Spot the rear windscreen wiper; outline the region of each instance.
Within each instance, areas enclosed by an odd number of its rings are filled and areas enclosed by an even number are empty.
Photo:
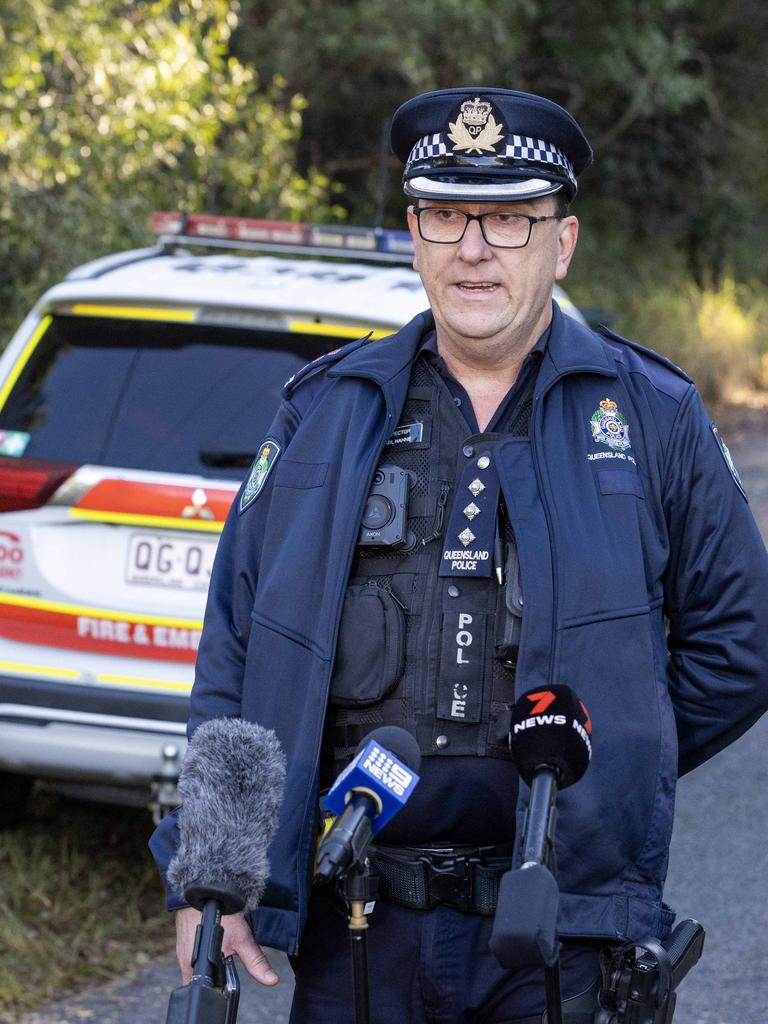
[[[203,465],[214,467],[234,467],[249,468],[253,462],[256,453],[252,451],[216,449],[202,449],[198,451],[198,456]]]

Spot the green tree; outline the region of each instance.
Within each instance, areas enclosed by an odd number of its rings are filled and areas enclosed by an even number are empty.
[[[146,218],[151,209],[176,208],[183,198],[197,211],[216,207],[229,213],[278,217],[332,219],[340,213],[331,203],[330,181],[310,168],[302,175],[296,172],[295,148],[301,131],[304,98],[286,90],[284,81],[273,75],[264,89],[254,68],[231,55],[230,37],[237,24],[238,6],[229,0],[73,0],[5,0],[0,5],[0,69],[0,292],[7,326],[45,286],[79,261],[147,240]]]
[[[543,93],[566,106],[580,120],[596,151],[597,163],[585,176],[579,204],[604,244],[621,235],[650,256],[665,247],[676,250],[698,280],[719,276],[734,262],[747,277],[758,261],[768,270],[759,236],[766,226],[766,190],[762,156],[768,138],[759,97],[766,94],[768,7],[763,0],[614,0],[608,7],[586,0],[424,0],[352,0],[330,4],[322,0],[243,0],[243,15],[234,48],[268,75],[278,73],[310,100],[299,150],[302,160],[343,181],[351,220],[363,223],[375,215],[379,182],[381,126],[398,104],[419,91],[450,86],[491,84]],[[389,223],[403,220],[398,165],[391,157],[387,165]]]

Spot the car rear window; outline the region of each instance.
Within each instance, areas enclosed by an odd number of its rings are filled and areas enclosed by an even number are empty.
[[[28,433],[30,437],[23,453],[26,458],[107,465],[238,478],[256,453],[278,407],[282,385],[298,369],[323,352],[344,343],[343,339],[285,332],[111,318],[56,316],[33,352],[0,413],[0,430]]]

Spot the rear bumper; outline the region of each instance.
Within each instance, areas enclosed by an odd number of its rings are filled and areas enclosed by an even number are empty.
[[[185,725],[188,705],[187,699],[47,682],[0,677],[0,769],[45,779],[131,788],[149,788],[161,773],[163,748],[170,744],[176,745],[181,759],[186,747]]]

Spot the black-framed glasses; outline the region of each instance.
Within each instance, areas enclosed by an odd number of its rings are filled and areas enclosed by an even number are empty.
[[[469,221],[478,220],[483,238],[489,246],[503,248],[524,248],[529,242],[533,225],[545,221],[562,219],[556,215],[533,216],[524,214],[503,212],[488,212],[477,215],[451,208],[413,206],[421,238],[428,242],[439,244],[455,244],[463,239]]]

